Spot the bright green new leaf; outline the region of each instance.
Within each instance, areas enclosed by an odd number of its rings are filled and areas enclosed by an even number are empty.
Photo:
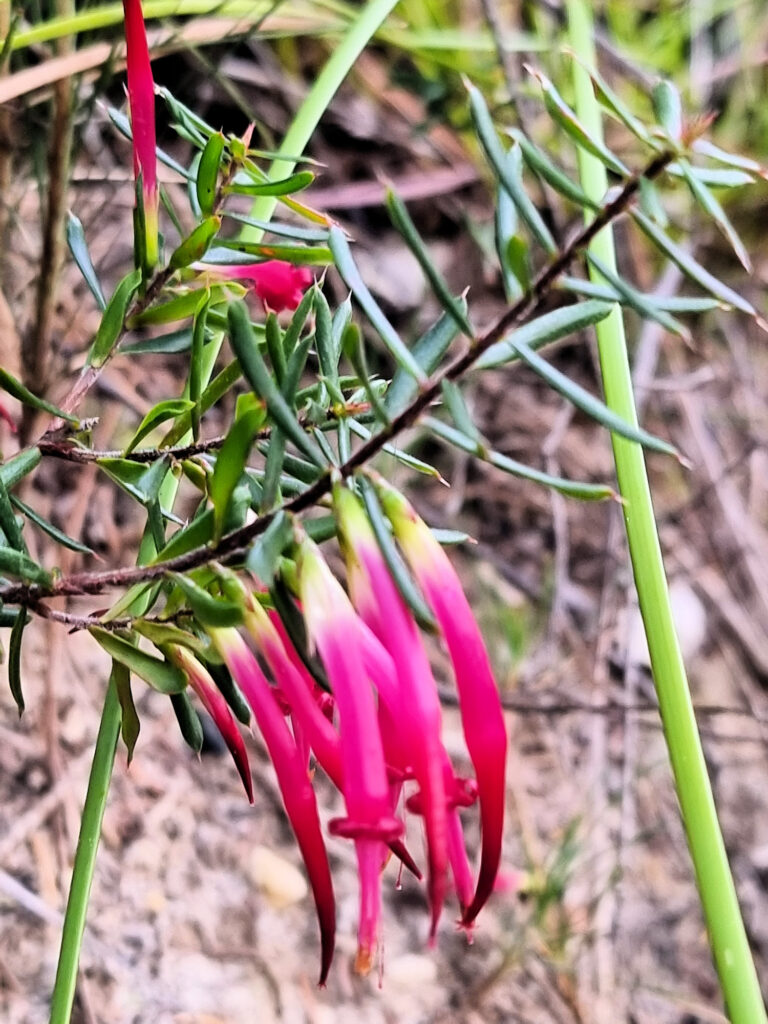
[[[212,215],[208,217],[198,225],[187,238],[182,241],[172,254],[168,265],[170,270],[178,270],[202,259],[217,233],[221,225],[221,216]]]
[[[144,438],[161,424],[180,415],[194,407],[194,402],[188,399],[178,398],[161,401],[146,414],[126,449],[124,455],[126,456],[133,452]]]
[[[262,405],[247,411],[234,422],[218,454],[209,486],[210,497],[214,508],[214,541],[220,539],[229,509],[229,505],[235,490],[243,475],[245,465],[259,430],[264,424],[266,416],[266,408]]]
[[[138,676],[159,692],[169,694],[182,692],[187,684],[186,675],[175,666],[144,651],[125,638],[100,627],[92,626],[88,630],[106,652],[114,659],[124,665],[134,674]]]
[[[169,576],[183,592],[190,607],[199,623],[205,627],[227,627],[239,625],[243,620],[243,610],[241,605],[229,599],[212,595],[189,577],[182,574],[173,573]]]
[[[216,194],[219,172],[225,147],[225,140],[223,134],[219,132],[209,138],[201,154],[198,166],[196,181],[196,193],[199,206],[203,216],[209,216],[213,212]]]
[[[258,182],[252,180],[243,172],[229,185],[224,187],[224,192],[230,194],[239,194],[252,196],[279,197],[293,194],[306,188],[315,180],[315,175],[309,171],[299,171],[281,180]]]
[[[95,338],[88,355],[87,364],[98,368],[108,359],[124,328],[128,307],[142,280],[141,269],[135,269],[124,277],[118,284],[105,310]]]

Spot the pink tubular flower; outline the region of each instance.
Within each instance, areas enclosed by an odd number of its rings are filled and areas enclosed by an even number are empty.
[[[505,779],[507,736],[498,691],[480,632],[458,578],[445,552],[424,522],[418,517],[405,498],[378,477],[375,483],[383,507],[405,556],[435,615],[448,648],[455,674],[466,744],[476,773],[482,825],[482,854],[478,881],[471,904],[465,909],[462,924],[470,926],[492,892],[501,857],[505,796]]]
[[[190,651],[180,646],[170,646],[167,652],[172,661],[186,673],[190,685],[198,696],[220,732],[232,756],[246,791],[250,804],[254,803],[252,780],[247,754],[243,738],[226,701],[217,688],[209,673]]]
[[[157,178],[154,83],[151,69],[146,32],[140,0],[123,0],[125,25],[127,76],[133,147],[134,176],[141,184],[145,240],[145,258],[147,267],[151,269],[158,261],[158,222],[159,196]]]
[[[437,691],[423,644],[416,625],[393,581],[362,507],[350,490],[337,483],[333,491],[333,500],[347,561],[352,599],[361,616],[392,658],[399,692],[388,701],[388,708],[400,731],[412,772],[420,786],[429,860],[429,890],[431,910],[431,938],[435,935],[445,895],[448,860],[448,812],[443,764],[446,757],[441,740],[441,713]],[[381,698],[387,702],[387,696],[380,687]]]
[[[332,833],[355,840],[360,880],[360,914],[356,968],[359,973],[367,973],[372,965],[378,942],[378,930],[381,906],[379,876],[383,858],[383,844],[399,838],[403,830],[403,824],[392,814],[387,774],[373,693],[366,680],[357,617],[343,590],[331,573],[315,545],[303,537],[298,560],[299,590],[309,637],[319,652],[329,676],[339,714],[345,803],[349,817],[331,822]]]
[[[205,271],[219,280],[236,280],[246,282],[253,290],[267,309],[277,313],[287,309],[292,310],[298,306],[306,289],[312,284],[313,276],[309,268],[292,264],[281,260],[268,260],[260,263],[240,264],[196,264],[196,268]]]
[[[272,760],[289,820],[295,834],[305,862],[316,905],[320,927],[322,948],[320,984],[324,986],[332,960],[335,941],[335,903],[329,864],[322,836],[315,797],[302,757],[274,697],[270,686],[257,661],[235,628],[209,629],[212,639],[249,703]]]

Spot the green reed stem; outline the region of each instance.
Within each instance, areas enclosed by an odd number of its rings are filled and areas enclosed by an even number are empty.
[[[734,1024],[765,1024],[766,1014],[717,815],[672,614],[642,446],[612,434],[612,440],[619,490],[625,501],[624,518],[633,573],[649,649],[654,680],[677,793],[711,945],[728,1012]],[[622,314],[617,306],[611,315],[596,326],[600,362],[607,405],[634,425],[637,420]],[[592,18],[588,0],[566,0],[571,47],[584,65],[573,62],[577,115],[594,138],[602,141],[602,118],[585,66],[596,67]],[[580,148],[578,156],[582,188],[595,200],[602,201],[608,185],[605,167],[598,159]],[[613,233],[609,225],[595,239],[590,249],[611,271],[616,269]],[[600,275],[592,270],[592,278],[600,281]]]

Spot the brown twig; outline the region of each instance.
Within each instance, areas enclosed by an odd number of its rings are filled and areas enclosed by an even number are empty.
[[[336,472],[346,478],[365,465],[401,432],[413,425],[420,415],[440,394],[443,382],[460,379],[488,349],[539,311],[557,278],[566,271],[578,253],[585,249],[600,231],[624,212],[633,200],[643,178],[651,180],[659,175],[675,156],[670,150],[657,153],[644,169],[627,180],[611,201],[607,203],[591,223],[578,231],[569,242],[538,275],[527,292],[486,331],[472,340],[466,350],[430,379],[406,408],[359,448]],[[250,543],[264,532],[279,512],[298,514],[311,508],[331,490],[331,474],[327,471],[305,490],[283,506],[224,536],[216,545],[198,548],[166,561],[147,566],[137,566],[97,572],[85,572],[55,579],[49,584],[10,583],[0,588],[0,600],[6,603],[27,605],[32,609],[44,598],[59,595],[97,594],[110,587],[121,587],[161,578],[170,571],[184,572],[216,560],[230,562],[245,551]]]

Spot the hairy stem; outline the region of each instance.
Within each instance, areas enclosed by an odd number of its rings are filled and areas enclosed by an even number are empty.
[[[649,648],[654,680],[677,791],[715,961],[729,1013],[734,1024],[759,1024],[767,1019],[717,816],[681,653],[674,625],[642,447],[613,434],[612,439],[619,490],[625,500],[624,517],[635,582]],[[610,316],[596,326],[600,362],[607,405],[632,424],[637,421],[623,319],[617,306]],[[581,63],[574,62],[577,114],[593,137],[602,141],[602,116],[584,66],[595,67],[592,18],[587,0],[567,0],[570,42]],[[604,164],[581,148],[578,153],[582,188],[593,198],[600,201],[608,188]],[[611,271],[616,269],[613,235],[609,227],[594,238],[590,249]]]

